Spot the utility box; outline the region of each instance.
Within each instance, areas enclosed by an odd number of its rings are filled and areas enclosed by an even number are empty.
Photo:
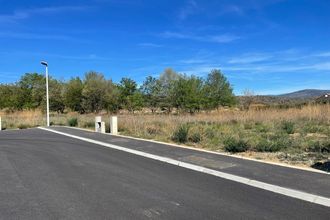
[[[118,123],[117,116],[114,116],[110,117],[110,133],[114,135],[117,135],[118,133]]]
[[[101,132],[101,124],[102,120],[101,116],[96,116],[95,119],[95,132]]]
[[[105,122],[102,122],[102,117],[100,116],[96,116],[95,119],[95,132],[101,133],[105,133]]]

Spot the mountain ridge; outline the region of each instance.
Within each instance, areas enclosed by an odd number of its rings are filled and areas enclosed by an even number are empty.
[[[305,90],[300,90],[289,93],[286,93],[278,95],[272,95],[270,96],[277,97],[292,99],[302,99],[317,98],[328,93],[330,93],[330,90],[311,89],[310,89],[303,89]]]

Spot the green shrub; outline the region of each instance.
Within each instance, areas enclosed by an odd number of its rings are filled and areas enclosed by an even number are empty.
[[[198,132],[193,133],[190,137],[189,135],[189,141],[193,142],[194,143],[199,143],[201,140],[201,134]]]
[[[293,134],[295,130],[294,127],[294,123],[290,121],[283,121],[282,124],[282,129],[288,134]]]
[[[253,128],[253,127],[252,123],[245,123],[244,125],[244,129],[247,130],[249,130]]]
[[[229,152],[235,153],[239,152],[243,152],[247,151],[249,147],[248,146],[247,142],[241,139],[236,139],[232,137],[228,137],[230,138],[226,138],[224,141],[225,150]]]
[[[187,142],[188,137],[189,127],[188,125],[180,125],[175,131],[172,136],[172,140],[176,142],[183,143]]]
[[[309,146],[307,150],[311,152],[328,153],[330,153],[330,141],[314,141],[309,144]]]
[[[26,129],[32,126],[29,125],[27,124],[19,124],[18,127],[20,129]]]
[[[78,119],[76,118],[70,118],[68,121],[68,125],[71,127],[76,127],[78,124]]]
[[[85,122],[83,125],[84,128],[94,128],[95,127],[95,123],[93,122]]]
[[[283,146],[277,142],[275,141],[271,141],[267,139],[262,139],[262,140],[258,142],[256,146],[256,150],[259,152],[276,152],[280,150]]]
[[[205,131],[205,136],[209,139],[213,139],[215,136],[215,132],[211,127],[207,127]]]
[[[267,126],[261,123],[259,125],[258,123],[255,127],[255,128],[258,132],[265,133],[269,131],[267,130],[269,130]]]

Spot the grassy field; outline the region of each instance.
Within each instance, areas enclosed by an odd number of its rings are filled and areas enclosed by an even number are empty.
[[[124,135],[177,143],[215,151],[234,153],[258,159],[276,161],[299,165],[310,166],[314,163],[328,161],[330,153],[330,105],[319,105],[317,106],[306,106],[302,108],[278,109],[250,110],[245,111],[230,109],[222,109],[218,111],[191,115],[139,114],[119,114],[119,132]],[[45,120],[41,111],[25,111],[21,112],[10,113],[0,112],[3,122],[3,127],[8,129],[13,128],[27,128],[45,124]],[[51,123],[57,125],[69,125],[92,129],[94,125],[94,114],[88,114],[80,115],[76,113],[59,114],[53,113],[51,116]],[[108,114],[103,114],[103,118],[108,125]]]

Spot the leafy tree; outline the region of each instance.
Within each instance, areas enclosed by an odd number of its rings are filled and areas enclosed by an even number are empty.
[[[160,96],[161,88],[161,84],[159,80],[151,76],[148,76],[141,87],[141,91],[144,96],[144,98],[146,106],[150,108],[152,112],[156,112],[155,111],[159,106]]]
[[[91,71],[85,74],[84,84],[84,87],[82,91],[83,98],[82,105],[84,109],[85,110],[89,112],[99,112],[104,107],[105,97],[105,92],[107,88],[107,82],[105,79],[103,74],[92,71]]]
[[[123,105],[124,108],[128,110],[133,112],[142,108],[143,106],[143,98],[142,94],[138,91],[136,82],[133,80],[129,78],[122,78],[119,85],[118,86],[120,93],[120,101]]]
[[[46,95],[46,89],[45,85],[46,81],[44,76],[40,74],[36,73],[26,73],[20,80],[18,84],[19,85],[21,89],[21,93],[19,99],[20,102],[23,103],[25,108],[30,108],[34,109],[40,106]]]
[[[179,80],[181,76],[172,69],[170,68],[166,68],[163,73],[160,75],[159,80],[161,90],[160,91],[160,104],[159,104],[162,109],[166,109],[169,113],[170,112],[172,111],[172,107],[176,106],[175,105],[173,94],[175,94],[175,92],[173,90],[175,81]]]
[[[143,98],[142,94],[138,91],[135,92],[135,93],[127,97],[126,107],[129,111],[134,113],[134,111],[141,110],[143,108],[144,102],[143,103]]]
[[[232,106],[236,103],[236,99],[233,93],[233,90],[231,86],[224,75],[222,74],[220,70],[212,70],[208,75],[206,80],[204,90],[206,99],[205,100],[206,102],[204,103],[206,108],[211,109],[219,108],[221,106]]]
[[[104,107],[107,111],[108,112],[117,112],[120,108],[120,91],[117,85],[113,84],[111,80],[108,80],[107,83],[107,87],[105,93],[105,98]]]
[[[185,75],[182,77],[174,83],[174,94],[175,106],[179,109],[180,109],[190,112],[188,113],[193,113],[200,110],[202,106],[203,98],[203,81],[201,78],[193,76],[189,77]]]
[[[0,109],[4,109],[6,108],[9,110],[21,110],[24,103],[20,103],[19,101],[19,97],[21,93],[20,87],[19,87],[15,84],[2,84],[4,85],[0,85]]]
[[[50,111],[55,111],[58,113],[64,113],[65,108],[64,91],[64,83],[61,82],[54,79],[50,79],[49,84],[49,95],[50,107]]]
[[[66,85],[66,89],[64,97],[65,101],[65,105],[73,111],[76,111],[82,113],[84,112],[84,110],[82,106],[83,96],[83,94],[82,94],[84,86],[82,80],[78,77],[74,78],[72,78]]]

